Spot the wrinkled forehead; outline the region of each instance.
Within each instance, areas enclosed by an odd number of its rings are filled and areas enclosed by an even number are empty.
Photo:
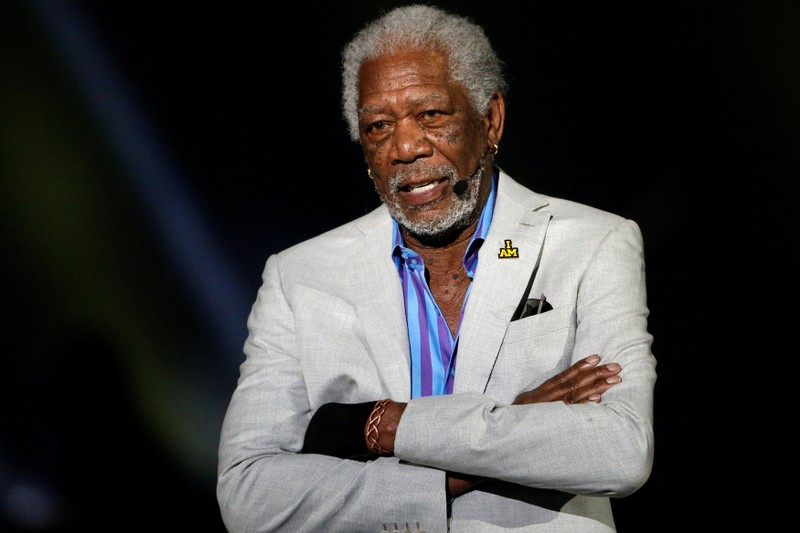
[[[401,90],[406,87],[427,85],[432,86],[445,86],[452,82],[450,75],[446,58],[440,53],[432,51],[411,49],[377,56],[362,63],[359,73],[359,80],[358,87],[361,94],[379,91]]]

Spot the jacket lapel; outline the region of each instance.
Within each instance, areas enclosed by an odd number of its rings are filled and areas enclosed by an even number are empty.
[[[538,196],[514,182],[501,171],[494,217],[486,240],[481,246],[476,274],[460,329],[454,388],[454,392],[485,391],[510,320],[522,298],[528,297],[525,293],[538,262],[550,218],[548,213],[536,211],[546,205],[543,200],[537,203]],[[520,197],[535,201],[519,202]]]
[[[392,222],[384,207],[380,207],[377,211],[358,221],[357,226],[364,234],[363,239],[351,248],[349,260],[352,267],[349,271],[350,278],[349,282],[357,314],[362,324],[365,336],[384,386],[393,400],[406,401],[410,398],[410,357],[402,289],[398,274],[391,257]]]

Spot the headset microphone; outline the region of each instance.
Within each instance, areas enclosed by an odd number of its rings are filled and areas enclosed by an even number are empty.
[[[453,190],[457,195],[461,195],[467,190],[468,184],[468,180],[461,180],[456,182],[453,186]]]

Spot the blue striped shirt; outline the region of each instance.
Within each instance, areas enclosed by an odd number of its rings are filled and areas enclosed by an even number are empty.
[[[404,297],[411,358],[411,398],[452,393],[455,373],[455,364],[458,333],[478,263],[478,252],[487,235],[493,214],[496,191],[497,172],[491,181],[491,191],[477,225],[476,230],[465,252],[462,264],[470,280],[461,310],[457,332],[454,339],[425,279],[425,268],[422,258],[415,252],[405,246],[398,224],[394,221],[394,229],[392,255],[400,276]]]

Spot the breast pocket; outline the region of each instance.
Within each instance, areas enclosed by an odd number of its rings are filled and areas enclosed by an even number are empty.
[[[487,387],[486,393],[497,400],[510,403],[519,393],[534,388],[569,364],[569,350],[567,346],[570,330],[573,326],[569,309],[555,310],[510,322]]]

